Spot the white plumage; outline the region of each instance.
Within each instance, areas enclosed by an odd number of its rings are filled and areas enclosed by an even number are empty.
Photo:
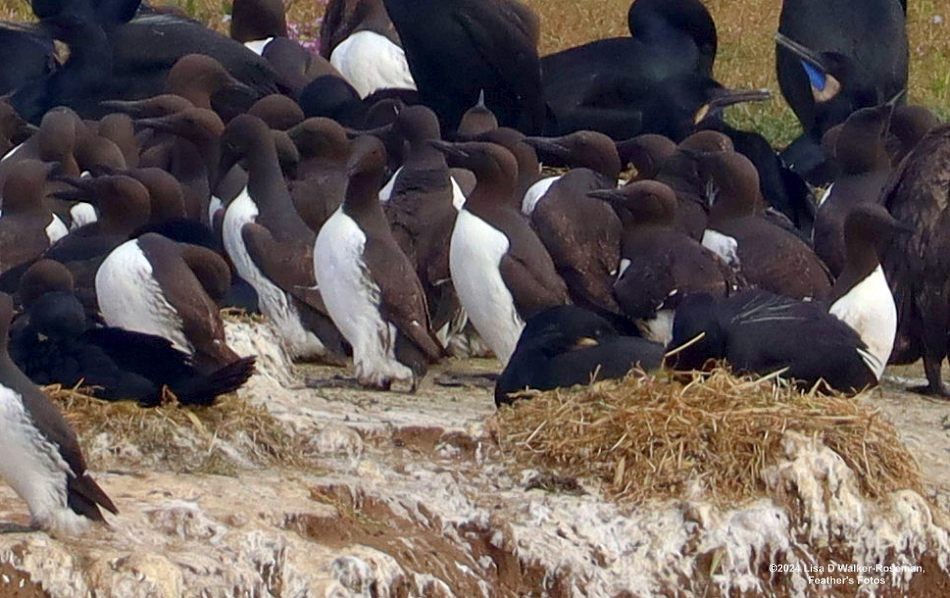
[[[544,178],[536,182],[526,191],[523,199],[521,208],[524,215],[531,215],[540,199],[544,196],[553,184],[560,179],[560,176],[553,176]]]
[[[223,239],[226,252],[234,264],[240,276],[254,288],[258,295],[260,310],[275,325],[291,357],[300,358],[326,355],[326,348],[316,335],[303,327],[298,311],[286,293],[267,278],[251,259],[246,249],[242,235],[242,229],[245,224],[255,222],[259,212],[246,187],[232,202],[225,213],[223,225]]]
[[[68,507],[67,496],[67,475],[72,471],[60,454],[58,448],[39,431],[26,411],[20,394],[0,383],[0,475],[27,504],[32,517],[32,523],[39,528],[70,535],[79,534],[91,524],[90,520],[77,514]]]
[[[741,265],[738,255],[738,244],[735,238],[708,228],[703,232],[702,245],[717,255],[727,264],[735,270],[739,269]]]
[[[404,167],[400,166],[387,182],[380,190],[378,194],[380,202],[388,202],[391,198],[398,178]],[[460,211],[465,202],[466,198],[461,188],[455,179],[450,176],[450,181],[453,192],[453,206]]]
[[[524,325],[514,305],[514,300],[501,275],[499,265],[510,246],[507,236],[464,208],[459,214],[452,234],[450,248],[450,268],[452,280],[460,301],[473,325],[501,362],[506,365],[514,350]]]
[[[130,240],[115,248],[102,263],[96,273],[95,284],[100,311],[108,325],[132,331],[159,336],[168,340],[176,349],[189,354],[194,354],[194,348],[183,331],[183,322],[181,317],[165,297],[160,286],[153,276],[152,266],[138,244],[138,240]]]
[[[882,268],[879,264],[873,272],[832,305],[829,312],[855,330],[868,348],[866,352],[862,352],[862,358],[879,380],[883,373],[893,349],[897,325],[897,311],[893,297]]]
[[[243,45],[252,51],[259,56],[263,54],[263,52],[266,47],[275,37],[269,37],[264,39],[248,41]]]
[[[332,52],[330,62],[356,90],[362,99],[381,89],[393,88],[415,90],[416,86],[409,69],[403,49],[384,36],[371,31],[359,31],[352,34],[337,46]]]
[[[393,380],[410,381],[414,373],[395,358],[396,326],[382,319],[379,309],[381,299],[379,287],[371,278],[362,256],[367,238],[359,225],[340,207],[319,231],[314,250],[314,270],[317,282],[331,319],[353,348],[353,360],[358,381],[364,385],[382,387]]]

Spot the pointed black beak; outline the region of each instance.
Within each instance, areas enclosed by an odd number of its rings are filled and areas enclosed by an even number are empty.
[[[364,135],[372,135],[378,138],[383,139],[389,136],[393,132],[394,128],[392,124],[388,124],[383,126],[372,129],[362,130],[350,128],[345,129],[347,137],[351,140]]]
[[[547,154],[553,157],[563,160],[569,157],[571,153],[570,149],[564,144],[562,138],[532,137],[524,137],[521,141],[543,154]]]
[[[444,155],[464,159],[470,157],[470,154],[463,149],[457,144],[440,140],[429,140],[427,143],[431,146],[444,154]]]

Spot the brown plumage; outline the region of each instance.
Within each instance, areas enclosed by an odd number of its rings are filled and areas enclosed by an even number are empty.
[[[928,383],[926,392],[946,397],[948,393],[939,372],[948,352],[948,332],[950,328],[950,204],[950,125],[942,125],[926,135],[892,175],[882,194],[883,204],[897,220],[914,228],[916,232],[896,238],[884,256],[882,264],[893,291],[898,309],[898,337],[891,362],[905,363],[911,362],[922,356]]]

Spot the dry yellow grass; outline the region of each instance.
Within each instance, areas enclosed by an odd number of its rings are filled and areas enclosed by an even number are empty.
[[[121,461],[123,447],[131,451],[133,460],[160,464],[164,467],[180,471],[225,474],[231,474],[242,466],[305,466],[305,450],[265,408],[253,405],[235,395],[220,396],[214,407],[190,407],[179,405],[172,396],[162,406],[145,409],[132,402],[112,402],[96,399],[83,389],[70,389],[56,385],[43,388],[45,392],[61,408],[87,448],[96,444],[95,439],[102,434],[116,454],[109,456]],[[93,466],[101,466],[107,456],[90,454]]]
[[[781,0],[705,0],[716,21],[720,39],[716,71],[717,77],[728,86],[773,89],[773,101],[732,108],[729,117],[735,124],[761,132],[775,144],[784,145],[798,134],[798,123],[780,95],[775,75],[773,34],[777,28]],[[910,101],[928,106],[936,110],[944,120],[950,120],[950,9],[945,0],[910,0],[908,26],[911,50]],[[626,16],[630,0],[524,0],[541,16],[542,28],[541,52],[547,53],[600,38],[626,34]],[[226,29],[224,16],[231,9],[228,0],[158,0],[156,4],[174,4],[208,25],[222,30]],[[324,3],[317,0],[288,0],[289,19],[298,24],[302,33],[315,36]],[[29,14],[25,0],[0,0],[0,18],[9,19],[26,18]]]
[[[719,370],[706,377],[696,374],[685,383],[668,376],[630,376],[622,382],[605,382],[574,391],[562,390],[541,393],[500,410],[492,423],[502,449],[522,465],[549,468],[563,474],[600,479],[608,493],[621,501],[640,502],[648,499],[689,496],[691,485],[700,484],[706,496],[718,501],[736,501],[764,494],[763,471],[783,457],[782,434],[788,430],[817,438],[842,457],[857,476],[862,492],[873,498],[904,487],[920,491],[920,474],[915,460],[900,441],[895,428],[882,417],[848,397],[814,395],[762,380],[735,377],[726,370]]]

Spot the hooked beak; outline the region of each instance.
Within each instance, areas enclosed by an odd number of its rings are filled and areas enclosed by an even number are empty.
[[[716,114],[720,113],[726,108],[730,106],[742,103],[758,101],[768,101],[771,97],[771,92],[766,89],[744,90],[727,90],[718,91],[716,96],[698,109],[694,116],[694,125],[697,125],[706,119]]]
[[[818,54],[818,53],[795,41],[781,33],[777,32],[774,37],[777,44],[791,52],[800,59],[807,62],[825,72],[826,68]]]

